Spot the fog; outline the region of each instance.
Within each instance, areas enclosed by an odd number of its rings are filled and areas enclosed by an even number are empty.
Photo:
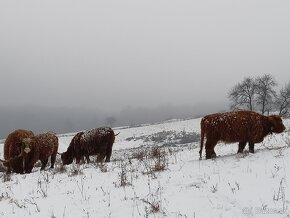
[[[281,86],[289,81],[290,33],[289,25],[290,15],[289,11],[290,1],[275,2],[266,0],[250,1],[215,0],[195,1],[164,1],[160,0],[136,1],[130,0],[114,1],[58,1],[54,0],[41,2],[35,0],[27,1],[0,1],[0,71],[1,75],[0,94],[0,137],[4,137],[11,131],[17,128],[29,128],[36,132],[51,130],[58,132],[76,131],[106,124],[106,118],[112,116],[116,118],[114,126],[133,125],[175,118],[187,118],[227,109],[229,104],[227,97],[230,88],[245,77],[266,74],[272,74]]]
[[[135,108],[130,106],[118,111],[110,112],[99,110],[92,108],[74,107],[70,108],[60,107],[61,108],[53,107],[52,108],[46,107],[26,107],[4,108],[0,108],[1,132],[1,138],[5,138],[10,132],[18,128],[30,129],[37,133],[49,131],[53,131],[59,134],[63,133],[72,132],[103,126],[121,127],[128,126],[137,126],[141,124],[145,124],[174,119],[184,119],[197,117],[215,110],[222,111],[224,107],[223,103],[208,104],[204,103],[194,107],[189,105],[177,106],[165,105],[154,108],[147,108],[143,107]]]

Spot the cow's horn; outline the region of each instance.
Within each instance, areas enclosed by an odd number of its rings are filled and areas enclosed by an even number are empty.
[[[116,134],[114,135],[116,136],[120,134],[120,132]]]

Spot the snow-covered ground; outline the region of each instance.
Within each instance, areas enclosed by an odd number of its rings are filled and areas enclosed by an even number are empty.
[[[39,171],[39,167],[34,168],[33,173],[22,175],[14,174],[8,176],[0,171],[0,217],[63,217],[167,217],[216,218],[261,217],[290,218],[290,135],[289,131],[290,120],[283,120],[288,132],[277,135],[272,135],[265,138],[264,142],[255,146],[256,150],[255,154],[236,155],[238,144],[227,144],[219,143],[216,147],[216,152],[218,156],[215,160],[199,160],[199,142],[197,141],[181,145],[169,135],[173,133],[180,134],[200,133],[199,127],[200,119],[184,120],[177,120],[153,125],[149,125],[132,128],[121,128],[115,129],[115,133],[120,132],[113,147],[112,162],[103,164],[93,164],[71,165],[63,168],[59,161],[54,170]],[[65,151],[74,134],[59,135],[60,152]],[[156,151],[156,145],[161,146],[159,155],[151,155],[150,151]],[[0,157],[3,158],[3,142],[0,146]],[[163,142],[160,138],[167,142]]]

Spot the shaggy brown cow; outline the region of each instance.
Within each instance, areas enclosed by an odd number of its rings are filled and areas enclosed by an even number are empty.
[[[7,168],[7,173],[11,173],[11,169],[14,172],[19,173],[23,173],[23,166],[22,157],[18,157],[21,152],[21,146],[23,137],[24,138],[31,137],[34,135],[32,131],[28,130],[20,129],[18,129],[8,135],[5,141],[4,146],[4,160],[5,158],[4,164]]]
[[[200,125],[201,125],[201,129],[200,156],[200,160],[202,157],[202,150],[204,141],[204,137],[206,137],[206,142],[205,146],[206,152],[206,159],[212,158],[216,157],[214,150],[215,145],[220,141],[227,143],[239,142],[239,146],[238,153],[242,153],[247,143],[249,143],[249,152],[254,153],[254,144],[262,142],[265,136],[273,133],[280,133],[284,131],[285,127],[280,117],[276,115],[266,116],[250,111],[239,111],[233,112],[220,113],[208,115],[202,118]]]
[[[61,156],[61,160],[62,158],[63,165],[67,165],[72,163],[74,158],[76,159],[76,163],[79,163],[81,159],[82,159],[85,154],[88,163],[89,161],[86,148],[80,144],[80,139],[84,132],[78,132],[72,139],[68,148],[67,147],[67,151],[62,153]]]
[[[55,133],[51,132],[47,132],[47,133],[38,134],[33,137],[25,138],[22,141],[21,153],[22,154],[18,155],[23,157],[24,166],[26,174],[31,172],[33,168],[35,163],[39,160],[42,162],[41,170],[44,170],[47,164],[49,158],[49,156],[51,160],[51,164],[50,168],[54,168],[54,165],[56,158],[58,147],[58,138]]]
[[[114,131],[108,127],[104,127],[102,128],[96,128],[88,131],[80,132],[75,135],[71,141],[67,151],[61,154],[61,158],[64,166],[65,165],[73,163],[73,159],[76,159],[76,163],[80,163],[80,161],[84,156],[89,164],[90,161],[89,156],[94,155],[98,155],[97,160],[98,162],[102,161],[106,157],[105,161],[109,163],[111,157],[113,142],[114,144],[115,136]]]

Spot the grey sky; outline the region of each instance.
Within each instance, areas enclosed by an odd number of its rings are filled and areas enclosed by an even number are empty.
[[[190,105],[196,102],[227,102],[227,94],[230,88],[245,77],[260,75],[267,73],[272,74],[280,85],[289,81],[290,64],[289,60],[290,54],[290,1],[246,0],[241,1],[231,0],[205,0],[195,1],[157,0],[136,1],[132,0],[94,1],[53,0],[47,1],[0,1],[0,71],[1,75],[0,96],[2,106],[8,107],[40,105],[44,106],[97,108],[103,110],[121,110],[129,106],[154,108],[163,105]]]

